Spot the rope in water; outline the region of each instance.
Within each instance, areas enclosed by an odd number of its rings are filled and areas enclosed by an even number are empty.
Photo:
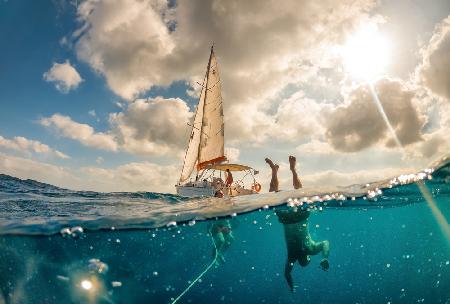
[[[198,281],[199,280],[209,271],[211,267],[215,264],[218,257],[218,250],[213,238],[212,235],[211,231],[210,230],[211,239],[214,246],[215,252],[215,256],[213,260],[205,269],[190,285],[176,298],[170,303],[173,304],[174,304],[178,302]]]

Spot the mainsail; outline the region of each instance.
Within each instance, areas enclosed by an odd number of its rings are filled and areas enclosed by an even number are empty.
[[[226,160],[224,153],[224,124],[223,107],[221,93],[221,87],[217,61],[212,47],[211,52],[205,77],[202,84],[202,89],[195,115],[189,142],[180,179],[180,182],[187,180],[192,173],[197,163],[197,170],[203,170],[207,165],[217,163]]]

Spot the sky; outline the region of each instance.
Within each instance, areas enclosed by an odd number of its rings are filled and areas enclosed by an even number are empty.
[[[450,145],[450,3],[446,0],[349,1],[323,0],[282,1],[256,0],[167,1],[125,0],[44,1],[0,0],[0,173],[37,180],[72,189],[103,191],[139,191],[172,192],[180,174],[189,132],[188,122],[192,119],[195,109],[210,50],[213,43],[220,70],[224,103],[226,154],[230,161],[248,164],[261,172],[258,178],[263,186],[263,192],[267,190],[271,172],[263,160],[268,156],[280,165],[281,189],[291,189],[288,156],[295,155],[298,160],[297,168],[305,186],[311,187],[363,183],[421,169],[448,152]],[[379,109],[383,109],[392,132]]]

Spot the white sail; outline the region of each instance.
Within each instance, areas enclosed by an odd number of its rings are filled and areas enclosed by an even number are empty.
[[[202,85],[202,90],[192,126],[192,128],[188,146],[185,157],[183,167],[180,178],[180,183],[188,179],[192,173],[197,162],[198,158],[200,142],[200,138],[202,122],[203,118],[203,110],[205,97],[206,75]]]
[[[202,85],[202,89],[193,124],[189,142],[180,179],[180,183],[188,179],[192,173],[197,163],[197,170],[203,169],[206,165],[220,162],[226,159],[224,156],[224,133],[223,110],[220,79],[219,75],[217,62],[212,48],[211,53],[206,74]]]
[[[207,79],[205,95],[205,101],[203,109],[204,112],[202,124],[202,131],[200,135],[200,145],[198,163],[197,169],[203,169],[206,165],[216,163],[225,160],[224,153],[224,120],[222,99],[221,92],[221,86],[217,61],[212,48],[207,74]]]

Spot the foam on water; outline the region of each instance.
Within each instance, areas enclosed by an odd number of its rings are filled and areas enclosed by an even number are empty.
[[[105,193],[68,190],[30,180],[23,180],[0,174],[0,234],[48,235],[58,233],[75,236],[80,233],[77,227],[91,230],[112,229],[151,228],[166,226],[175,226],[181,223],[195,223],[195,221],[253,211],[261,208],[265,209],[285,203],[293,207],[324,208],[385,208],[423,202],[423,198],[414,182],[425,181],[432,193],[449,191],[448,187],[441,187],[450,181],[450,156],[445,156],[422,171],[367,184],[356,184],[345,187],[321,188],[305,188],[297,190],[237,197],[225,199],[209,198],[186,198],[171,194],[140,192]]]

